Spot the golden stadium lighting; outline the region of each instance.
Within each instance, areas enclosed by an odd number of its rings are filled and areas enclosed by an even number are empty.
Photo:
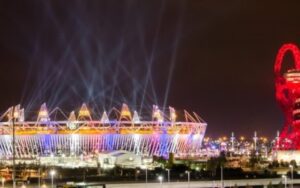
[[[12,114],[13,116],[12,111],[13,113],[13,107],[10,107],[7,111],[7,115],[6,115],[9,121],[12,119]]]
[[[68,121],[76,121],[76,116],[74,111],[72,111],[69,116]]]
[[[78,119],[81,119],[86,118],[91,119],[90,111],[89,111],[87,106],[84,102],[81,107],[78,115]]]
[[[157,121],[161,123],[164,121],[162,114],[157,105],[153,105],[153,112],[152,116],[153,120]]]
[[[177,116],[174,108],[173,107],[169,107],[170,113],[170,118],[171,122],[176,122],[176,120]]]
[[[14,113],[13,116],[15,119],[19,119],[20,117],[20,104],[18,105],[16,105],[14,109]]]
[[[122,106],[120,115],[120,119],[126,119],[131,120],[131,113],[127,104],[123,103]]]

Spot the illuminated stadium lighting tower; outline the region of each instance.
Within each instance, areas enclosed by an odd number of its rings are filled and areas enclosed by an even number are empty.
[[[135,111],[132,112],[126,104],[123,104],[120,111],[116,110],[117,117],[104,111],[100,120],[92,119],[92,114],[86,104],[83,104],[78,112],[78,117],[73,110],[66,119],[54,119],[51,116],[57,111],[49,111],[45,103],[41,107],[36,121],[29,121],[24,118],[24,110],[17,106],[14,119],[10,109],[0,117],[0,151],[2,155],[10,157],[12,153],[11,130],[11,121],[15,119],[15,128],[16,138],[15,143],[16,149],[15,153],[17,157],[47,156],[62,153],[68,155],[76,155],[117,150],[125,150],[140,154],[152,156],[168,156],[169,153],[182,154],[199,153],[201,148],[201,144],[205,133],[207,124],[195,113],[188,113],[186,110],[181,117],[185,118],[179,121],[175,109],[170,107],[167,115],[162,112],[157,105],[153,105],[152,114],[148,121],[143,118]]]
[[[43,103],[38,114],[38,118],[37,121],[40,122],[46,122],[50,121],[48,110],[46,104],[47,103]]]
[[[100,121],[101,124],[109,124],[109,122],[110,122],[106,111],[104,111]]]
[[[275,148],[278,148],[280,150],[300,150],[300,50],[296,45],[292,44],[284,44],[279,50],[276,59],[274,68],[275,76],[275,80],[276,98],[282,109],[284,113],[285,117],[285,121],[284,126],[280,134],[279,139],[277,143]],[[281,70],[283,59],[287,52],[291,52],[294,58],[294,68],[290,69],[286,72],[282,74]]]
[[[153,121],[157,121],[158,123],[162,123],[164,122],[164,118],[162,113],[158,106],[156,105],[154,105],[153,108],[153,113],[152,115]]]

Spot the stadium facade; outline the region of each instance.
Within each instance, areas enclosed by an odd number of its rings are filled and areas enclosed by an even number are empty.
[[[123,104],[120,110],[113,109],[115,116],[111,117],[111,113],[103,112],[101,119],[97,120],[92,119],[91,113],[86,104],[83,104],[77,114],[73,111],[63,120],[56,120],[53,116],[55,110],[49,113],[45,102],[38,112],[36,121],[27,121],[24,117],[24,110],[18,105],[10,108],[1,116],[0,129],[0,153],[1,157],[11,158],[13,150],[13,125],[15,129],[15,147],[16,157],[21,158],[30,158],[38,156],[59,155],[77,155],[106,152],[118,150],[126,150],[141,155],[154,156],[166,156],[170,153],[180,154],[195,153],[200,151],[202,140],[204,136],[207,124],[195,113],[183,112],[183,121],[179,121],[174,108],[170,107],[168,115],[163,113],[158,106],[154,105],[152,111],[152,116],[149,121],[142,120],[136,110],[132,113],[127,105]]]

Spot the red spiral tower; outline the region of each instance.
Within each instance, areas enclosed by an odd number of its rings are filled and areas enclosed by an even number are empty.
[[[282,109],[284,113],[285,117],[285,121],[284,126],[277,141],[276,149],[291,150],[300,150],[300,51],[298,47],[294,44],[288,43],[290,44],[284,44],[279,50],[276,59],[274,68],[275,76],[275,80],[276,98]],[[281,71],[283,59],[288,52],[292,53],[294,60],[294,67],[286,72],[282,73]]]

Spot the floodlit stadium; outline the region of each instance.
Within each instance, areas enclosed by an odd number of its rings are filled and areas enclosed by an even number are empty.
[[[207,124],[195,113],[189,113],[185,111],[181,115],[183,120],[179,121],[174,108],[169,107],[167,115],[163,113],[158,106],[154,105],[149,120],[143,120],[136,110],[132,112],[126,104],[122,105],[121,110],[113,109],[108,114],[105,110],[99,120],[93,119],[91,112],[85,103],[76,114],[73,110],[67,118],[59,108],[49,112],[45,103],[44,103],[37,114],[37,119],[34,121],[27,121],[24,116],[24,110],[19,105],[9,108],[0,118],[0,151],[1,157],[12,158],[13,126],[15,129],[15,147],[16,157],[21,158],[28,158],[36,156],[63,155],[71,155],[76,156],[80,155],[105,152],[119,150],[126,150],[141,155],[154,156],[166,156],[171,152],[177,154],[196,153],[200,151],[202,140],[204,136]],[[60,112],[66,118],[58,120],[54,113]]]

